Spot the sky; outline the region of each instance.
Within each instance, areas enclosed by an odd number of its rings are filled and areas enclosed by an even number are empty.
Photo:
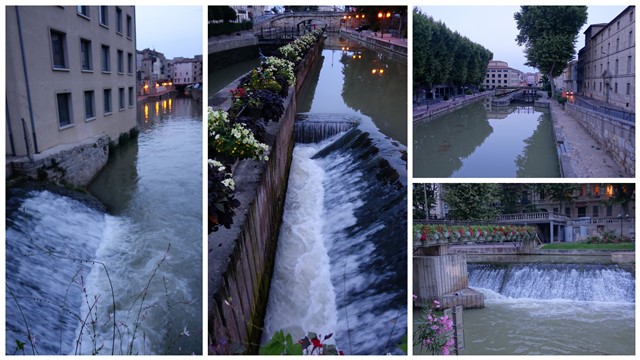
[[[203,21],[202,6],[136,6],[137,51],[147,48],[153,49],[164,54],[167,59],[178,57],[184,57],[189,58],[203,53]]]
[[[421,12],[431,16],[436,20],[442,20],[449,29],[467,37],[472,41],[478,43],[493,52],[495,60],[506,61],[510,67],[526,72],[532,72],[536,70],[524,65],[526,59],[523,51],[525,47],[519,47],[515,40],[518,33],[513,15],[519,11],[519,6],[420,6]],[[584,45],[584,32],[590,24],[601,23],[608,23],[624,10],[627,6],[588,6],[588,21],[579,32],[576,47],[576,54]]]

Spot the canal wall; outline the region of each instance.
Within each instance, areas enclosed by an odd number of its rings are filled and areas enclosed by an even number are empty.
[[[236,198],[242,205],[237,209],[230,229],[221,229],[209,235],[208,316],[209,333],[213,348],[225,348],[221,342],[245,346],[244,353],[256,354],[261,340],[263,322],[269,295],[269,291],[285,197],[294,142],[293,131],[295,116],[297,112],[296,95],[306,78],[314,62],[321,54],[323,42],[322,36],[319,42],[310,50],[297,72],[296,86],[292,86],[284,103],[285,111],[278,123],[269,123],[266,127],[265,141],[271,148],[268,161],[263,163],[247,160],[240,161],[234,171],[234,178],[236,185]],[[226,109],[231,103],[229,90],[238,86],[239,78],[216,95],[216,107]]]
[[[32,156],[32,160],[26,157],[17,158],[8,162],[11,170],[8,174],[23,175],[36,179],[61,184],[68,184],[74,186],[84,187],[89,184],[106,164],[109,156],[109,145],[110,139],[108,135],[104,134],[77,143],[57,146]]]
[[[434,119],[457,110],[463,107],[484,99],[488,96],[491,96],[495,93],[492,91],[485,91],[485,92],[467,96],[462,99],[455,99],[451,101],[443,102],[431,105],[423,105],[414,107],[413,112],[413,124],[423,122],[425,124]]]
[[[635,124],[626,120],[616,119],[600,113],[571,104],[567,103],[565,107],[568,114],[578,121],[597,142],[602,148],[610,154],[614,161],[618,163],[625,172],[628,177],[635,177]]]
[[[413,304],[417,306],[426,306],[436,299],[440,301],[442,308],[449,308],[458,305],[463,305],[464,308],[479,308],[484,307],[484,299],[483,295],[468,288],[468,276],[466,254],[446,254],[448,255],[428,256],[417,255],[413,257],[413,291],[417,298]]]
[[[371,37],[368,32],[364,32],[346,31],[341,29],[339,33],[344,36],[353,39],[372,45],[378,48],[381,48],[394,53],[402,55],[407,57],[407,47],[406,43],[398,43],[391,40],[387,40],[381,39],[375,37]],[[388,33],[387,36],[391,36]]]

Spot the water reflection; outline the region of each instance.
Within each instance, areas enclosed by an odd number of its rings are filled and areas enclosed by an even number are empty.
[[[431,121],[414,127],[414,175],[418,177],[559,177],[559,170],[551,121],[547,113],[528,106],[492,107],[489,102],[477,102]]]
[[[298,112],[364,114],[371,118],[375,126],[385,135],[405,145],[407,141],[407,93],[406,89],[407,73],[406,65],[392,55],[371,50],[355,42],[342,41],[334,36],[329,36],[325,43],[325,48],[322,53],[323,58],[311,70],[310,76],[305,84],[304,89],[311,89],[315,91],[300,91],[304,95],[298,98]]]

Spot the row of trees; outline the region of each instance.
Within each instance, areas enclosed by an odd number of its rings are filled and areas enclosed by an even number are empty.
[[[537,211],[535,204],[530,201],[534,194],[540,194],[544,198],[558,203],[560,209],[574,202],[576,198],[575,193],[581,189],[582,184],[569,184],[565,183],[547,184],[542,183],[534,184],[520,184],[516,183],[504,184],[469,183],[463,184],[415,184],[413,190],[413,201],[414,219],[427,219],[430,210],[434,208],[436,201],[435,197],[438,187],[442,187],[441,192],[450,209],[449,214],[451,218],[458,220],[471,220],[480,221],[493,220],[498,215],[518,212],[525,205],[525,211],[533,212]],[[621,204],[625,206],[635,199],[635,184],[612,184],[613,190],[613,195],[604,201],[608,204]]]
[[[443,22],[437,21],[415,8],[413,15],[413,35],[414,72],[413,77],[414,89],[426,88],[431,89],[438,85],[446,85],[461,88],[468,86],[480,86],[485,79],[488,62],[493,58],[493,53],[479,44],[473,42],[456,32],[451,31]]]

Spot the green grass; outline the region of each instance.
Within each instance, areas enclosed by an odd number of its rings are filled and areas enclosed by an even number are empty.
[[[598,244],[574,243],[555,243],[553,244],[547,244],[543,245],[542,249],[550,249],[573,250],[610,250],[635,251],[635,243],[620,243]]]

